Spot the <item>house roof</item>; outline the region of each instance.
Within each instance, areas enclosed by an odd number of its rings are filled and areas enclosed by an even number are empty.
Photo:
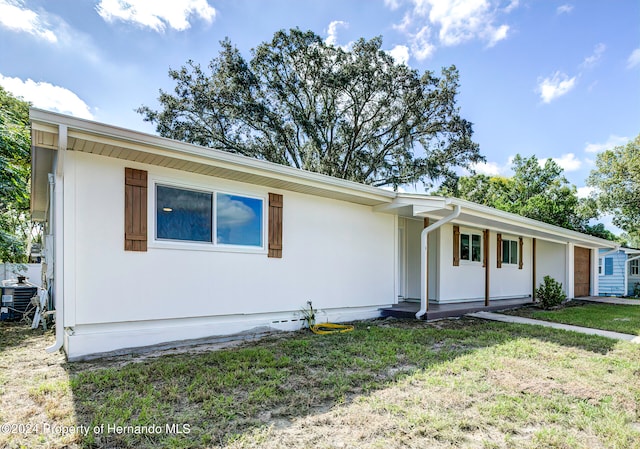
[[[461,199],[426,195],[406,194],[398,194],[396,198],[389,204],[377,207],[377,210],[395,210],[398,215],[410,217],[426,217],[437,220],[450,214],[456,206],[460,206],[461,213],[453,222],[460,225],[464,225],[478,229],[488,228],[497,231],[518,236],[537,238],[560,243],[571,243],[590,248],[618,248],[617,243],[532,219]]]
[[[48,175],[52,170],[59,145],[61,129],[66,128],[66,150],[84,152],[222,178],[355,203],[374,207],[377,211],[410,217],[426,217],[438,219],[450,214],[455,206],[460,206],[461,212],[455,223],[481,228],[485,227],[509,233],[565,243],[570,242],[589,247],[617,248],[614,242],[587,235],[460,199],[416,194],[403,194],[278,164],[113,126],[43,110],[30,108],[30,116],[32,131],[32,168],[31,205],[32,219],[36,221],[46,221],[47,205]]]
[[[280,189],[346,201],[371,206],[389,202],[395,197],[395,193],[382,189],[299,169],[187,143],[43,110],[31,108],[30,113],[32,132],[32,165],[33,171],[31,212],[34,220],[46,220],[47,174],[51,169],[55,153],[58,149],[60,126],[67,127],[67,150],[84,152],[123,159],[135,162],[177,169],[185,171]]]

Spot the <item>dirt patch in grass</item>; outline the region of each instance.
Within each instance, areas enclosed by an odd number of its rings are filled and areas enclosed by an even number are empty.
[[[355,332],[320,337],[306,332],[288,333],[224,348],[194,348],[183,350],[66,364],[60,354],[46,354],[42,349],[53,342],[52,334],[9,326],[1,328],[9,337],[0,349],[1,422],[96,426],[188,425],[188,434],[165,428],[158,434],[107,433],[82,436],[45,433],[0,434],[0,447],[61,448],[127,447],[156,448],[228,447],[239,448],[307,448],[340,447],[379,448],[411,447],[462,448],[612,447],[640,449],[640,360],[636,345],[550,329],[465,319],[427,323],[414,320],[385,320],[357,323]]]

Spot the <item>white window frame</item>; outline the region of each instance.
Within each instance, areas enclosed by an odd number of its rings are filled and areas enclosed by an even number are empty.
[[[636,260],[631,260],[629,263],[629,275],[634,276],[638,276],[640,273],[640,260],[638,259],[634,259]]]
[[[460,264],[482,264],[482,262],[484,251],[484,241],[482,233],[475,232],[471,230],[465,229],[461,229],[459,232],[459,256]],[[478,236],[480,241],[480,259],[477,261],[472,260],[473,258],[473,236]],[[462,239],[463,235],[469,236],[469,259],[464,259],[462,256],[463,247],[462,243]]]
[[[225,252],[260,254],[267,254],[268,222],[268,199],[265,193],[241,189],[230,189],[226,187],[219,188],[215,186],[185,182],[171,178],[159,177],[150,178],[149,183],[152,188],[148,189],[150,197],[148,203],[148,229],[153,229],[153,239],[148,243],[149,248]],[[161,239],[157,239],[157,206],[156,189],[158,185],[172,188],[195,191],[212,194],[212,242]],[[238,196],[260,200],[262,204],[261,231],[261,246],[222,244],[217,243],[217,217],[216,213],[217,203],[217,193]]]
[[[519,239],[511,237],[503,237],[501,241],[501,246],[500,250],[501,250],[500,256],[502,260],[502,266],[506,265],[511,266],[519,266],[520,254],[519,255],[520,250]],[[509,261],[503,261],[504,248],[505,242],[509,242]],[[516,253],[515,262],[512,263],[511,260],[512,259],[511,255],[512,242],[515,242]]]
[[[598,260],[598,274],[601,275],[603,274],[603,257],[599,257]]]

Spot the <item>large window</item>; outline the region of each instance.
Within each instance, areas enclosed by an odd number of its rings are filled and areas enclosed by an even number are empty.
[[[502,239],[502,264],[518,264],[518,245],[519,247],[518,241],[512,240]]]
[[[482,239],[481,235],[477,234],[465,233],[460,233],[460,260],[475,262],[481,262],[482,246]]]
[[[640,264],[638,259],[634,259],[636,260],[631,260],[629,263],[629,274],[632,275],[636,276],[640,274]]]
[[[162,185],[156,185],[156,239],[161,240],[171,240],[210,243],[217,246],[263,247],[263,199],[220,192],[206,192]]]

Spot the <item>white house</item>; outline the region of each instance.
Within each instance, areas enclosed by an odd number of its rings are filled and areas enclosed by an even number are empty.
[[[93,354],[174,341],[232,334],[263,326],[286,330],[298,329],[302,324],[299,310],[310,300],[320,311],[319,320],[339,322],[380,316],[380,309],[410,298],[420,299],[422,317],[430,304],[483,300],[487,303],[509,298],[530,298],[545,274],[562,282],[569,297],[598,294],[598,249],[616,247],[611,242],[458,199],[396,193],[335,178],[46,111],[31,108],[32,140],[32,218],[46,223],[45,268],[56,306],[57,343],[50,350],[63,347],[70,361]]]

